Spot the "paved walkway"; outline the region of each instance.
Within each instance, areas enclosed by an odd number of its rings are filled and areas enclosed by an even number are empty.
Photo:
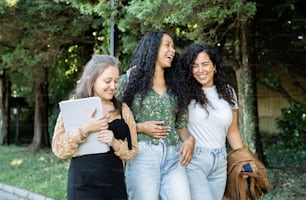
[[[22,189],[12,186],[1,183],[0,184],[0,200],[53,200],[53,199],[39,194],[35,193]]]

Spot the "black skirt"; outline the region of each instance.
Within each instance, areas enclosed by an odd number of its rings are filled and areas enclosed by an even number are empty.
[[[71,159],[70,166],[68,174],[67,197],[68,200],[128,200],[127,195],[125,182],[124,177],[124,173],[122,160],[115,155],[112,150],[111,152],[106,153],[87,155],[76,157]]]

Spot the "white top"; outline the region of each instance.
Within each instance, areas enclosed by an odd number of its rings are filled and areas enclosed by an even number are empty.
[[[203,88],[203,91],[210,103],[207,106],[207,111],[202,107],[198,104],[195,104],[195,100],[192,100],[188,107],[189,113],[189,117],[188,128],[191,134],[195,137],[196,145],[197,147],[214,148],[220,148],[225,147],[226,137],[228,129],[232,122],[232,109],[237,110],[238,108],[236,95],[234,95],[236,100],[236,104],[232,107],[228,102],[223,99],[219,99],[215,86],[208,88]]]

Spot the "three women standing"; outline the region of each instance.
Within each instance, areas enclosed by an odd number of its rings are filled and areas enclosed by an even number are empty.
[[[88,123],[71,133],[65,133],[63,122],[60,115],[56,124],[52,146],[54,153],[61,158],[72,158],[68,178],[68,199],[84,199],[88,198],[97,199],[127,199],[124,180],[122,160],[127,160],[125,177],[129,199],[156,200],[160,197],[165,200],[189,200],[206,199],[217,200],[222,199],[226,182],[226,154],[225,143],[227,139],[233,150],[244,146],[238,129],[237,100],[234,90],[229,84],[224,73],[224,65],[219,54],[211,46],[200,43],[191,45],[183,51],[177,65],[173,40],[170,35],[164,32],[151,32],[141,39],[133,55],[133,59],[129,73],[121,76],[118,90],[116,95],[122,99],[123,104],[113,96],[118,86],[119,76],[118,62],[111,57],[94,55],[87,64],[74,98],[83,98],[93,96],[99,96],[105,107],[107,115],[97,118],[89,117]],[[86,142],[86,135],[94,131],[99,131],[98,140],[108,144],[112,147],[111,151],[103,154],[85,155],[84,156],[75,154],[80,143]],[[136,156],[136,143],[138,139],[138,152]],[[188,104],[189,120],[187,129],[188,114],[186,109]],[[178,77],[177,70],[182,70]],[[183,78],[178,81],[179,76]]]

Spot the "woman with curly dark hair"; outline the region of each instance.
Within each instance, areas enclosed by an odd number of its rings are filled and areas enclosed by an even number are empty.
[[[227,178],[226,139],[227,139],[232,149],[237,149],[243,147],[243,144],[238,126],[238,116],[237,112],[238,108],[237,99],[234,89],[230,85],[225,74],[224,64],[216,49],[211,46],[204,43],[195,43],[184,49],[181,54],[179,62],[181,71],[183,91],[185,94],[185,102],[189,104],[188,108],[189,116],[188,128],[190,132],[194,137],[196,142],[193,158],[186,169],[189,180],[192,200],[202,200],[203,198],[211,200],[218,200],[222,199],[224,192]]]
[[[187,200],[191,199],[189,189],[187,176],[184,167],[191,161],[194,145],[194,139],[189,133],[187,127],[187,106],[182,99],[181,92],[175,71],[175,65],[172,66],[176,56],[172,37],[166,33],[161,31],[148,33],[139,42],[134,52],[130,70],[126,75],[121,77],[117,94],[123,101],[129,105],[135,118],[138,135],[138,153],[133,161],[127,162],[126,169],[126,181],[129,198],[133,200],[158,200],[160,195],[162,199],[169,200]]]

